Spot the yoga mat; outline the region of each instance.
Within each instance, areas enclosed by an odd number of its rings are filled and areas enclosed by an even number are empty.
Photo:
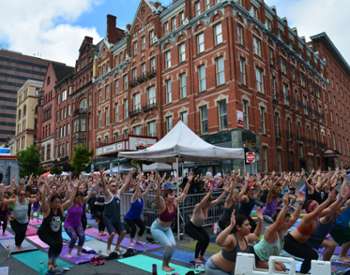
[[[11,233],[7,231],[6,230],[4,236],[1,232],[0,235],[0,240],[3,240],[10,239],[14,238],[14,235]]]
[[[107,244],[106,243],[99,240],[93,239],[94,240],[86,241],[84,245],[84,249],[88,250],[89,251],[93,250],[94,251],[99,255],[108,256],[107,251],[106,253],[107,248]],[[112,244],[111,249],[113,252],[114,247]]]
[[[160,275],[166,275],[171,273],[171,274],[176,272],[182,275],[186,274],[187,272],[192,271],[191,269],[178,265],[170,263],[170,267],[174,268],[176,269],[172,272],[168,272],[168,273],[162,270],[162,261],[158,259],[140,254],[135,256],[116,260],[119,262],[132,267],[143,270],[147,272],[152,272],[152,264],[156,264],[157,266],[157,274]]]
[[[134,245],[133,249],[137,250],[138,251],[149,251],[154,250],[160,248],[160,245],[157,244],[145,243],[145,245],[137,244]],[[108,235],[104,236],[100,236],[98,230],[95,228],[90,228],[85,230],[86,235],[89,235],[99,240],[101,240],[105,242],[107,242],[108,238]],[[126,248],[130,247],[129,246],[130,239],[127,237],[125,237],[122,242],[121,245],[122,247]],[[116,244],[118,238],[116,235],[115,238],[113,240],[113,244]]]
[[[20,251],[16,251],[15,243],[13,239],[9,239],[5,240],[1,240],[0,243],[4,248],[12,254],[13,253],[19,253],[27,251],[37,250],[37,247],[36,247],[32,244],[26,240],[24,240],[21,246],[21,250]]]
[[[37,230],[39,230],[35,227],[30,225],[28,225],[26,233],[26,236],[32,236],[37,234]]]
[[[61,258],[69,262],[77,265],[89,262],[91,259],[92,258],[96,256],[95,254],[88,254],[82,253],[81,256],[77,256],[77,250],[75,247],[73,250],[71,255],[73,256],[69,257],[68,255],[69,247],[66,245],[64,245],[61,252],[60,257]]]
[[[0,275],[8,275],[9,273],[9,267],[7,266],[2,266],[4,267],[0,267]]]
[[[176,249],[173,254],[172,256],[172,260],[174,260],[178,262],[181,262],[186,264],[190,264],[191,263],[189,262],[194,260],[194,252],[189,251],[185,250]],[[150,252],[151,255],[156,255],[154,256],[162,257],[164,253],[164,250],[163,249],[159,250]]]
[[[13,255],[14,258],[29,267],[34,270],[40,274],[46,274],[47,270],[47,263],[48,257],[47,253],[39,250],[35,251],[23,253]],[[60,259],[57,259],[56,263],[59,267],[60,268],[71,268],[72,266],[71,264],[67,262]]]
[[[30,236],[25,239],[27,239],[34,244],[40,248],[45,249],[49,247],[47,244],[40,240],[39,236],[35,235],[34,236]]]

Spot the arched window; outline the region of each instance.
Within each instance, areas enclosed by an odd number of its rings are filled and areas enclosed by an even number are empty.
[[[81,100],[79,106],[80,110],[87,110],[88,106],[87,99],[85,98]]]

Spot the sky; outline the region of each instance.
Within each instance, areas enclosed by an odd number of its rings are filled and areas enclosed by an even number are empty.
[[[0,0],[0,47],[39,57],[62,62],[73,66],[78,55],[78,50],[85,35],[93,37],[95,44],[106,35],[106,14],[112,14],[117,16],[117,26],[124,28],[127,24],[131,24],[140,0],[31,0]],[[269,5],[275,5],[280,18],[286,16],[290,27],[297,27],[299,36],[305,36],[308,41],[311,36],[325,31],[350,65],[350,0],[264,0]],[[161,0],[164,5],[170,4],[172,0]]]

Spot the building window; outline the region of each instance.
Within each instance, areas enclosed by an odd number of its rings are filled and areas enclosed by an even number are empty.
[[[177,28],[176,24],[177,26],[176,21],[176,17],[174,17],[171,19],[172,31],[176,30],[176,26]]]
[[[273,75],[271,79],[272,93],[273,99],[277,99],[277,88],[276,77]]]
[[[271,65],[275,64],[274,63],[274,50],[271,48],[269,48],[269,60]]]
[[[132,81],[136,81],[137,77],[137,73],[136,68],[133,68],[131,72],[131,75]]]
[[[202,134],[207,133],[208,133],[208,110],[206,104],[205,106],[201,106],[199,109],[200,113],[200,122],[201,132]]]
[[[187,125],[188,125],[188,113],[187,111],[184,111],[180,112],[180,118],[183,123]]]
[[[144,63],[143,63],[141,65],[141,76],[144,77],[146,76],[146,70],[147,72],[146,68],[146,64]]]
[[[108,106],[106,109],[105,107],[105,124],[106,126],[110,124],[110,114]]]
[[[134,126],[133,129],[133,134],[139,136],[143,135],[142,134],[142,126],[140,125],[136,125],[138,126]]]
[[[275,134],[276,138],[280,138],[281,135],[280,130],[280,117],[279,113],[276,112],[274,118],[275,130]]]
[[[152,57],[150,60],[150,64],[151,72],[156,72],[156,61],[155,57]]]
[[[115,103],[114,108],[115,118],[115,122],[118,122],[120,120],[120,116],[118,103]]]
[[[140,93],[136,93],[138,94],[134,94],[133,97],[133,111],[137,111],[137,112],[141,110],[141,98]]]
[[[281,72],[286,75],[287,74],[287,70],[286,63],[284,59],[281,59],[280,63],[281,67]]]
[[[169,26],[168,22],[165,22],[164,25],[164,32],[165,34],[169,32]]]
[[[123,106],[124,104],[124,119],[128,118],[128,112],[129,114],[128,109],[128,99],[124,99],[123,104],[124,102]]]
[[[152,45],[156,42],[156,38],[154,30],[151,30],[149,33],[149,44]]]
[[[299,157],[300,159],[304,159],[304,151],[303,146],[301,143],[299,146]]]
[[[156,104],[156,93],[155,88],[156,87],[152,86],[148,88],[147,89],[147,95],[148,101],[148,105],[152,105]]]
[[[266,19],[265,24],[266,28],[270,31],[272,31],[272,21],[270,19]]]
[[[172,81],[170,80],[166,80],[165,87],[166,85],[165,89],[166,87],[166,104],[171,103],[172,101]]]
[[[182,75],[181,73],[179,77],[180,85],[180,98],[182,99],[186,97],[187,95],[187,82],[186,84],[187,80],[186,73],[182,73]]]
[[[243,99],[243,119],[244,127],[245,129],[249,129],[249,101],[245,99]]]
[[[220,58],[216,58],[215,62],[216,64],[216,80],[217,86],[222,85],[225,83],[225,79],[224,64],[224,59],[223,57],[218,57]]]
[[[180,44],[178,48],[179,56],[179,63],[185,62],[186,58],[186,50],[185,43],[181,43],[183,44]]]
[[[258,92],[264,93],[264,88],[263,73],[262,69],[261,69],[257,67],[256,68],[255,70],[256,74],[256,88]]]
[[[262,172],[268,172],[268,148],[264,146],[262,147],[261,158],[261,166]]]
[[[143,36],[141,38],[141,48],[143,51],[146,47],[146,38],[147,37]]]
[[[184,18],[184,13],[182,10],[179,14],[180,24],[182,26],[184,22],[185,16]]]
[[[261,57],[262,56],[261,41],[260,39],[254,36],[253,37],[253,50],[254,54]]]
[[[166,126],[165,128],[166,132],[168,132],[172,129],[172,125],[173,121],[172,120],[172,116],[166,116],[165,121]]]
[[[292,137],[292,125],[291,120],[288,116],[287,121],[287,137],[289,141]]]
[[[46,160],[51,160],[51,144],[47,144],[47,147],[46,158],[47,156]]]
[[[199,92],[202,92],[206,90],[206,74],[205,65],[202,65],[198,67],[198,72],[199,88]]]
[[[204,33],[201,33],[197,35],[197,54],[204,52],[205,48]]]
[[[260,132],[260,133],[265,134],[266,134],[266,110],[264,106],[260,106],[259,109],[259,118],[260,126],[259,124],[260,130],[259,128]]]
[[[166,69],[171,67],[171,54],[170,50],[169,50],[165,52],[165,67]]]
[[[300,140],[301,138],[301,124],[299,120],[297,123],[297,139]]]
[[[101,128],[102,126],[102,112],[100,111],[98,111],[98,128]]]
[[[211,4],[211,0],[205,0],[205,6],[206,10],[210,8]]]
[[[222,25],[221,23],[214,25],[214,31],[215,45],[221,44],[223,42]]]
[[[283,86],[283,91],[284,103],[285,105],[289,105],[289,89],[288,85],[284,83]]]
[[[134,42],[133,43],[133,53],[134,55],[137,54],[138,50],[138,42],[136,41]]]
[[[197,16],[201,14],[201,10],[200,1],[196,1],[194,5],[195,9],[195,16]]]
[[[227,105],[226,100],[221,100],[217,102],[218,106],[218,112],[219,122],[219,126],[220,130],[225,129],[228,127],[227,114]]]
[[[156,123],[155,121],[151,121],[147,123],[147,135],[152,137],[156,136]]]
[[[240,57],[240,74],[239,81],[240,79],[240,84],[246,85],[247,84],[246,73],[246,59],[242,57]]]
[[[125,90],[129,89],[128,88],[128,75],[124,75],[123,78],[124,91]]]
[[[243,26],[242,26],[239,24],[238,23],[236,29],[237,39],[237,43],[242,46],[244,45],[244,30]]]

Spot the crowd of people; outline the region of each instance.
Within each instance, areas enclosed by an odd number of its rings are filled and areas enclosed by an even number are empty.
[[[203,197],[194,207],[190,218],[184,226],[185,233],[196,242],[194,257],[196,263],[205,265],[205,272],[209,275],[234,274],[236,257],[238,252],[254,253],[257,268],[267,268],[269,256],[278,256],[285,252],[292,256],[302,259],[301,273],[308,273],[311,267],[311,261],[319,258],[318,249],[324,247],[322,260],[330,261],[337,245],[341,246],[339,261],[350,263],[347,253],[350,247],[350,177],[345,170],[337,170],[324,172],[318,170],[306,175],[304,171],[295,173],[272,173],[268,175],[241,175],[240,171],[233,171],[228,175],[217,174],[213,177],[210,172],[203,176],[189,174],[182,181],[166,174],[161,175],[154,172],[146,174],[134,171],[124,175],[107,176],[102,171],[86,177],[73,178],[69,177],[31,177],[26,181],[20,180],[19,184],[12,183],[7,186],[0,183],[0,221],[3,235],[6,231],[8,220],[15,237],[16,250],[20,250],[24,240],[29,220],[41,212],[42,222],[38,230],[38,237],[48,245],[48,270],[54,270],[63,246],[62,226],[64,220],[64,229],[69,236],[69,255],[82,253],[87,225],[87,211],[90,211],[97,224],[100,236],[107,234],[106,254],[118,257],[121,253],[120,246],[127,233],[130,237],[129,248],[133,248],[136,243],[141,243],[146,227],[142,216],[145,205],[145,197],[151,191],[155,197],[152,207],[158,216],[149,226],[153,239],[164,248],[162,269],[170,273],[173,269],[170,264],[176,243],[172,229],[177,216],[178,207],[186,198],[189,192],[198,192],[199,188],[204,193]],[[216,222],[220,230],[216,237],[216,242],[222,250],[205,260],[207,248],[210,242],[210,230],[204,227],[209,214],[210,209],[219,205],[222,209],[222,215]],[[132,192],[129,211],[121,213],[122,192]],[[275,268],[280,271],[287,270],[283,263],[276,263]],[[111,251],[113,240],[117,236],[115,251]]]

